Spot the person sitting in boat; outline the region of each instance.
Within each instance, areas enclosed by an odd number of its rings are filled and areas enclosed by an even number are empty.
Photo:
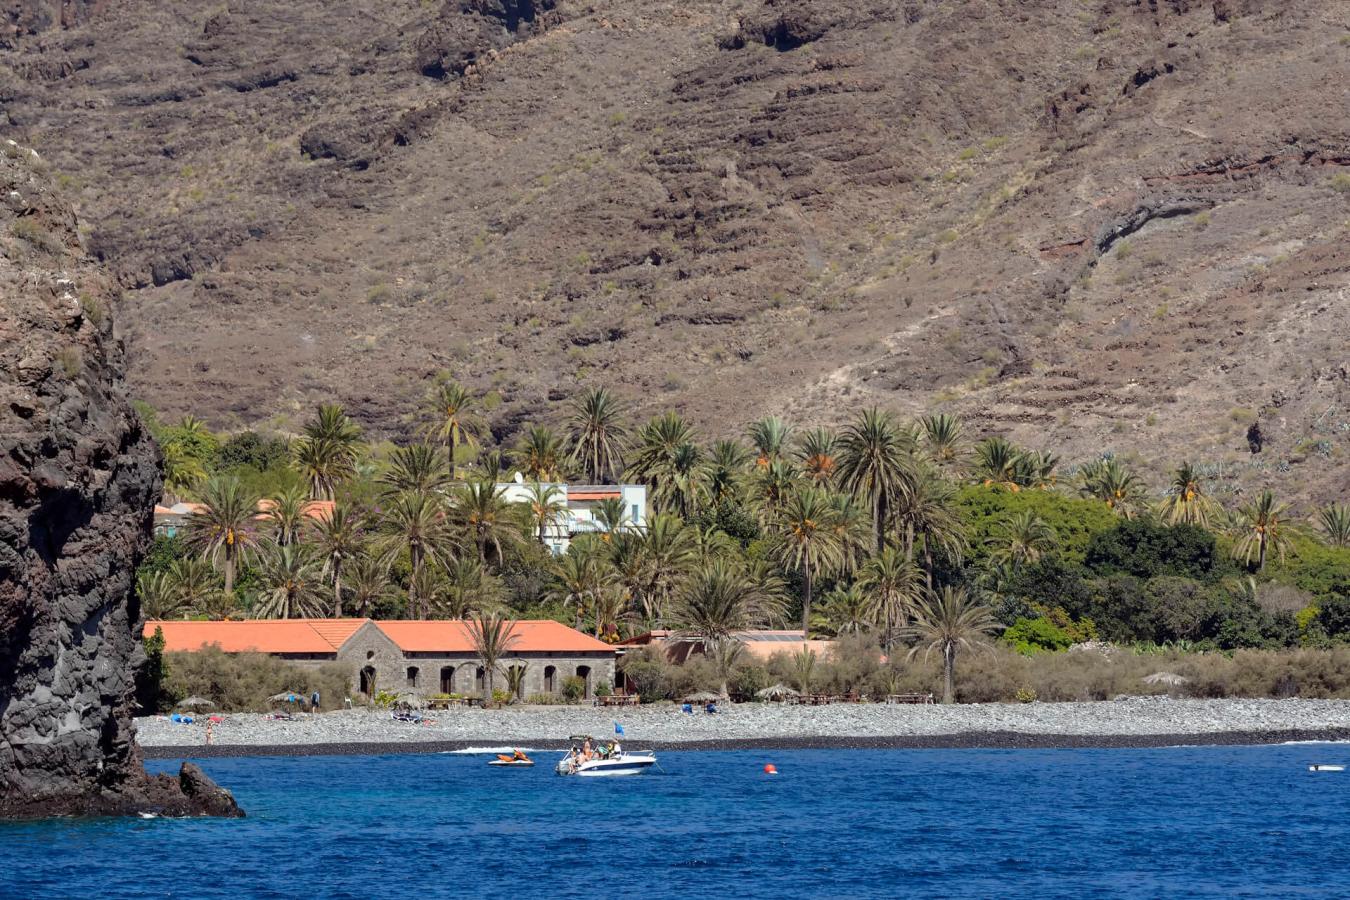
[[[512,757],[513,761],[519,761],[524,762],[529,760],[526,754],[521,749],[515,748]]]
[[[613,740],[610,745],[610,758],[616,758],[622,754],[621,746],[617,740]]]
[[[591,743],[590,738],[586,738],[583,743],[581,754],[581,761],[589,761],[594,755]]]

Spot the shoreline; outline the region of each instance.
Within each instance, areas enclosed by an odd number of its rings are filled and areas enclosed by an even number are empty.
[[[1096,735],[1036,734],[1011,731],[957,733],[945,735],[877,736],[791,736],[683,741],[630,742],[634,748],[664,752],[699,751],[782,750],[1084,749],[1147,749],[1177,747],[1263,746],[1300,742],[1350,742],[1350,728],[1312,730],[1242,731],[1178,734],[1142,734]],[[503,741],[497,737],[477,740],[447,740],[383,742],[343,742],[306,744],[166,745],[140,747],[145,760],[211,759],[245,757],[375,756],[448,753],[483,747],[523,746],[542,752],[567,750],[568,742],[550,738]]]

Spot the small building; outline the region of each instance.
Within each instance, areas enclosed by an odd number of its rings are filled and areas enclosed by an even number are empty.
[[[619,501],[624,514],[621,527],[645,531],[647,523],[647,487],[641,484],[599,485],[571,485],[563,483],[544,483],[542,487],[554,489],[567,508],[567,515],[560,521],[545,530],[544,542],[556,556],[565,553],[573,537],[580,534],[601,532],[605,529],[597,517],[596,511],[604,501]],[[496,486],[508,502],[529,503],[532,484],[528,482],[502,482]]]
[[[146,637],[161,629],[167,652],[191,652],[217,645],[225,653],[261,652],[304,665],[318,666],[326,662],[348,663],[352,671],[351,690],[371,697],[378,691],[479,695],[484,689],[485,673],[473,645],[468,622],[454,620],[294,619],[288,620],[199,621],[151,620],[143,627]],[[535,694],[562,694],[564,680],[573,676],[582,679],[585,697],[593,697],[599,685],[615,685],[615,648],[554,620],[521,620],[513,624],[514,644],[499,664],[501,673],[493,686],[505,689],[507,669],[524,667],[523,699]]]
[[[153,529],[156,536],[174,537],[186,530],[191,514],[202,512],[206,508],[204,504],[188,502],[180,502],[170,505],[156,504],[153,515]],[[331,516],[335,506],[334,501],[311,500],[304,505],[303,514],[312,521],[325,521]],[[263,521],[275,506],[274,501],[264,498],[258,502],[255,521]]]
[[[757,661],[764,661],[778,653],[796,654],[808,648],[823,657],[834,644],[831,640],[805,639],[801,630],[744,630],[731,633],[732,637],[743,644],[745,653]],[[683,663],[692,655],[703,652],[701,646],[697,641],[680,638],[676,632],[669,630],[654,630],[619,642],[615,646],[620,655],[632,648],[647,646],[661,647],[672,662]]]

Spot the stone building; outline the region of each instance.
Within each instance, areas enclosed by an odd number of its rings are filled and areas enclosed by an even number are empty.
[[[476,695],[483,691],[485,674],[473,644],[467,621],[338,619],[307,620],[181,621],[149,621],[144,625],[147,637],[161,628],[167,652],[195,651],[213,645],[228,653],[263,652],[306,666],[337,662],[350,665],[353,694],[373,695],[376,691]],[[613,647],[554,620],[515,621],[511,647],[500,663],[494,686],[505,690],[507,670],[522,665],[525,670],[521,696],[562,693],[564,679],[575,676],[584,680],[586,697],[594,696],[597,687],[615,685],[615,652]]]

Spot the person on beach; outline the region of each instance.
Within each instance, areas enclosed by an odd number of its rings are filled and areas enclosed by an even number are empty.
[[[320,692],[316,689],[311,696],[311,712],[316,714],[319,710],[320,700]]]

